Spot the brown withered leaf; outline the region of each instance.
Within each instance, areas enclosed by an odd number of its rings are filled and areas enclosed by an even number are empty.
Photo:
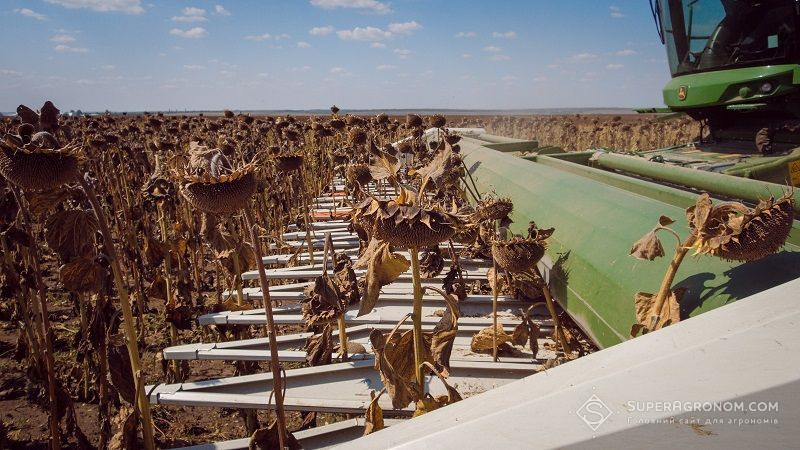
[[[501,293],[506,286],[506,282],[505,278],[502,274],[498,273],[496,279],[497,285],[495,285],[495,269],[490,267],[487,271],[487,280],[492,291],[492,292],[496,292]]]
[[[146,292],[148,298],[161,300],[165,301],[167,300],[166,285],[166,281],[160,274],[156,276],[156,279],[151,283]]]
[[[422,415],[445,406],[438,398],[433,398],[430,394],[426,394],[423,398],[417,400],[414,413],[413,413],[412,417],[418,417]]]
[[[356,267],[363,267],[365,261],[367,266],[366,281],[366,288],[361,303],[358,314],[360,316],[371,312],[378,300],[381,287],[394,281],[403,273],[408,270],[410,266],[410,262],[402,255],[391,252],[389,244],[385,242],[372,239],[369,244],[366,251],[356,263]]]
[[[178,330],[192,330],[193,318],[192,311],[190,306],[185,304],[167,304],[165,311],[165,320],[168,322],[173,324]]]
[[[512,337],[511,342],[515,345],[524,346],[528,342],[530,330],[527,321],[523,317],[523,322],[517,325],[512,333]]]
[[[137,425],[136,415],[133,407],[126,405],[122,405],[116,417],[112,419],[113,426],[118,429],[109,441],[108,450],[123,450],[139,448],[137,441]]]
[[[271,450],[280,449],[280,442],[277,419],[267,427],[256,430],[252,435],[248,446],[249,450]],[[292,433],[287,431],[287,435],[284,444],[289,450],[301,450],[302,448]]]
[[[680,321],[680,302],[687,289],[683,288],[677,288],[670,291],[669,296],[664,302],[660,310],[656,312],[656,295],[643,292],[637,292],[634,299],[636,312],[637,323],[632,326],[631,331],[631,336],[634,337],[641,331],[650,332]],[[657,316],[660,318],[652,329],[651,324],[653,316]]]
[[[370,335],[370,339],[375,355],[375,367],[378,371],[387,393],[392,400],[393,408],[398,409],[405,408],[410,402],[418,400],[421,396],[421,390],[416,383],[410,381],[399,374],[394,368],[385,355],[387,344],[386,338],[380,330],[373,329]],[[411,347],[411,352],[405,355],[406,359],[410,355],[411,359],[413,360],[413,347]],[[413,369],[413,362],[411,364]]]
[[[72,193],[67,189],[59,188],[45,191],[25,193],[29,204],[29,210],[34,216],[39,217],[50,211],[63,201],[73,196]]]
[[[95,258],[83,256],[75,259],[67,264],[61,266],[59,270],[59,277],[66,290],[74,293],[99,292],[102,288],[106,273],[104,268],[93,259]]]
[[[431,333],[423,333],[425,343],[430,342],[430,350],[434,368],[443,377],[448,377],[450,368],[449,362],[458,328],[458,320],[460,316],[460,312],[457,299],[452,295],[437,289],[433,289],[443,296],[448,305],[448,309],[443,314],[441,319],[434,328]]]
[[[311,366],[318,366],[331,364],[333,350],[332,328],[330,324],[327,324],[323,329],[322,333],[311,336],[306,340],[306,361]]]
[[[384,429],[384,423],[383,410],[379,405],[378,401],[383,392],[382,390],[376,397],[374,389],[370,393],[371,401],[366,411],[365,418],[364,432],[363,435],[365,436],[379,430]]]
[[[151,235],[145,233],[143,251],[146,263],[153,267],[159,266],[163,261],[166,254],[169,250],[168,245],[156,239]]]
[[[414,341],[413,330],[408,330],[403,332],[397,332],[390,337],[384,351],[384,355],[391,365],[396,373],[403,378],[410,381],[416,379],[414,352]],[[430,350],[430,341],[431,335],[428,333],[423,333],[423,361],[433,362]]]
[[[421,277],[427,279],[434,278],[442,272],[444,265],[444,259],[441,253],[441,251],[438,245],[430,246],[424,250],[420,259],[420,271]]]
[[[316,325],[328,323],[337,319],[346,309],[346,304],[340,300],[341,295],[338,287],[326,273],[321,276],[316,277],[314,283],[306,288],[304,292],[305,297],[302,303],[302,313],[307,327],[312,327]]]
[[[76,257],[89,253],[94,248],[94,235],[98,229],[98,225],[95,216],[83,210],[68,210],[57,212],[48,217],[45,223],[45,239],[49,247],[59,255],[62,261],[70,261]]]
[[[30,234],[26,231],[22,229],[15,226],[10,226],[1,233],[0,234],[6,239],[8,243],[15,244],[21,247],[30,247],[33,241],[33,239]]]
[[[490,326],[481,330],[472,337],[471,344],[471,350],[475,352],[481,352],[492,351],[493,347],[493,327]],[[504,330],[502,324],[497,324],[497,336],[496,340],[498,348],[505,343],[512,341],[512,336],[508,335]]]
[[[424,191],[427,184],[431,181],[437,186],[442,186],[441,178],[448,172],[450,159],[452,151],[450,146],[445,146],[444,150],[437,152],[436,156],[427,164],[423,167],[415,170],[415,174],[420,176],[422,180],[420,192]]]
[[[630,251],[630,255],[638,259],[651,261],[658,257],[661,257],[665,255],[663,247],[656,233],[656,229],[653,229],[637,241],[633,245]]]
[[[130,404],[134,404],[136,400],[134,379],[130,361],[124,338],[122,334],[117,334],[109,337],[106,347],[108,366],[112,385],[116,388],[122,399]]]
[[[391,181],[396,179],[397,173],[401,167],[400,161],[394,156],[379,150],[378,157],[374,159],[374,163],[368,167],[373,179],[376,180],[388,179]]]
[[[695,204],[686,209],[686,216],[691,228],[697,231],[701,231],[704,229],[712,211],[712,201],[707,193],[702,193],[697,199]]]

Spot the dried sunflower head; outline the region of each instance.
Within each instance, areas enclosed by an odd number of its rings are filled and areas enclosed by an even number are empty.
[[[405,189],[401,189],[401,193],[397,198],[389,200],[383,200],[370,197],[355,208],[354,219],[363,225],[372,224],[373,233],[376,238],[400,247],[411,247],[415,248],[433,246],[450,238],[454,233],[458,221],[455,216],[435,208],[429,209],[422,208],[414,204],[412,197]]]
[[[477,204],[476,211],[473,217],[473,221],[478,222],[489,220],[499,220],[508,216],[513,210],[513,203],[510,198],[498,197],[496,198],[488,197]]]
[[[256,187],[255,166],[252,162],[235,169],[220,150],[210,150],[206,147],[193,142],[190,146],[191,153],[188,165],[183,168],[181,192],[193,206],[203,212],[214,214],[231,214],[245,206],[255,191]]]
[[[356,182],[362,186],[366,186],[373,179],[370,170],[369,166],[362,164],[356,164],[347,167],[346,173],[346,177],[347,181],[351,184]]]
[[[792,227],[794,212],[794,201],[790,192],[776,200],[772,198],[760,201],[756,208],[749,208],[739,202],[728,202],[713,206],[708,194],[702,194],[694,205],[687,209],[687,220],[693,233],[697,238],[694,245],[698,253],[712,254],[724,259],[738,261],[750,261],[757,260],[777,252],[784,244]]]
[[[279,171],[284,172],[290,172],[298,170],[302,166],[303,160],[303,156],[299,155],[285,155],[281,156],[276,156],[276,166]]]
[[[30,143],[24,144],[22,137],[8,134],[0,142],[0,173],[10,182],[26,190],[49,190],[60,186],[73,180],[77,176],[79,165],[82,159],[82,148],[74,143],[61,147],[55,137],[47,132],[40,132],[31,136]]]

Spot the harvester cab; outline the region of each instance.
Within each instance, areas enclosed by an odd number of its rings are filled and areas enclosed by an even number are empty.
[[[652,160],[782,184],[800,185],[800,71],[800,0],[651,0],[651,6],[661,40],[665,46],[672,78],[663,89],[663,100],[671,112],[686,114],[701,123],[701,134],[697,141],[687,146],[648,152]]]

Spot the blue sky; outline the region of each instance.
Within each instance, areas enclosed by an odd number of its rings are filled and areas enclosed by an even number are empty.
[[[344,108],[448,108],[499,109],[571,107],[629,107],[662,105],[660,90],[669,78],[665,54],[657,36],[647,0],[506,0],[500,1],[386,0],[195,0],[191,1],[103,0],[2,0],[0,10],[0,111],[13,111],[20,102],[35,107],[50,99],[63,110],[298,109],[326,108],[334,103]]]

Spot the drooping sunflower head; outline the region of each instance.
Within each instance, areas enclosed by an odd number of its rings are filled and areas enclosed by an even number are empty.
[[[9,182],[26,190],[47,190],[55,188],[74,180],[78,173],[79,165],[82,159],[82,147],[75,142],[62,147],[54,136],[50,132],[42,131],[31,135],[29,139],[22,136],[6,134],[0,142],[0,172]]]
[[[428,247],[447,240],[455,233],[457,222],[456,217],[437,208],[423,208],[417,205],[413,195],[402,188],[400,194],[397,198],[386,200],[369,197],[355,208],[353,218],[367,229],[371,229],[375,237],[397,247]]]
[[[191,154],[188,164],[184,166],[181,180],[181,192],[193,206],[201,211],[213,214],[231,214],[244,207],[252,196],[256,189],[255,163],[251,163],[235,168],[228,160],[221,150],[208,148],[193,142],[189,145]]]
[[[690,227],[697,238],[694,245],[697,252],[715,255],[727,260],[742,261],[751,261],[761,259],[778,251],[784,244],[792,227],[794,212],[794,201],[790,192],[778,199],[761,200],[755,208],[749,208],[739,202],[728,202],[713,206],[707,194],[701,195],[696,204],[687,209],[687,217]]]

